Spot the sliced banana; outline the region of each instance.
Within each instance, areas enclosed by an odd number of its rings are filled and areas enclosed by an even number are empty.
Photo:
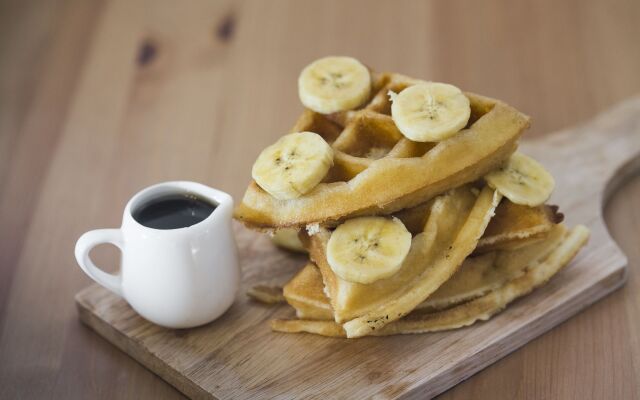
[[[319,59],[305,67],[299,76],[298,83],[299,96],[302,103],[308,108],[319,113],[325,114],[354,109],[361,105],[369,98],[371,91],[371,78],[369,70],[356,59],[349,57],[339,57],[333,56]]]
[[[514,203],[534,207],[545,203],[551,195],[555,185],[554,177],[539,163],[530,157],[516,151],[502,167],[486,175],[485,179],[489,186],[497,190]]]
[[[352,282],[368,284],[380,279],[386,278],[396,273],[400,268],[409,251],[412,239],[411,235],[400,220],[396,218],[391,219],[382,217],[360,217],[349,220],[338,226],[332,234],[327,245],[327,260],[333,272],[343,279]]]
[[[418,142],[437,142],[452,136],[466,126],[470,116],[470,103],[468,98],[455,86],[448,84],[433,82],[425,82],[408,87],[397,94],[389,92],[392,102],[391,108],[392,118],[399,130],[409,139]]]
[[[286,135],[280,138],[277,142],[263,150],[254,164],[252,170],[252,177],[260,187],[277,199],[289,199],[296,198],[312,190],[325,176],[333,163],[333,150],[321,136],[312,132],[300,132]]]
[[[283,228],[275,231],[275,232],[271,239],[272,239],[273,243],[280,247],[293,251],[300,252],[307,252],[303,245],[298,236],[298,230],[291,228]]]

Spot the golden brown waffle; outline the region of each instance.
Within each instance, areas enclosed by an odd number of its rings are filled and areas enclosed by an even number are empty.
[[[484,255],[465,259],[460,271],[456,274],[424,302],[415,309],[438,309],[450,306],[482,294],[499,283],[499,276],[506,277],[504,273],[497,273],[491,269],[496,259],[496,251],[502,251],[499,260],[512,252],[502,250],[511,250],[526,246],[540,256],[544,255],[545,244],[531,245],[548,238],[549,234],[558,235],[561,230],[557,225],[564,219],[557,207],[546,205],[531,207],[514,204],[507,199],[503,198],[473,253]],[[296,309],[298,317],[302,319],[333,319],[333,313],[324,292],[322,277],[316,266],[310,262],[304,267],[285,285],[283,297],[283,288],[263,285],[258,285],[251,288],[248,293],[250,297],[265,303],[282,302],[286,300]],[[405,225],[414,236],[424,229],[429,214],[428,210],[431,203],[394,213]],[[496,265],[504,265],[501,260]],[[508,277],[514,276],[509,272]]]
[[[589,230],[581,225],[569,231],[559,224],[546,238],[536,243],[527,245],[516,250],[499,252],[491,268],[483,271],[496,276],[497,280],[477,271],[461,269],[448,283],[453,293],[461,294],[474,287],[479,288],[491,283],[492,289],[466,302],[457,303],[452,307],[441,311],[433,312],[429,310],[416,310],[404,317],[368,334],[379,336],[397,334],[420,333],[454,329],[470,325],[480,320],[486,320],[517,298],[523,296],[545,283],[570,262],[577,252],[588,240]],[[329,320],[275,320],[271,322],[272,329],[282,332],[306,332],[327,336],[346,337],[347,333],[341,324]],[[297,287],[309,286],[309,282],[298,282]],[[312,275],[308,275],[307,279],[314,279]]]
[[[558,210],[558,206],[544,205],[533,207],[515,204],[507,199],[503,198],[473,253],[479,254],[491,251],[514,249],[541,239],[557,224],[561,223],[564,217]],[[429,215],[428,210],[432,204],[428,202],[393,214],[402,221],[406,228],[414,235],[422,231]]]
[[[490,188],[484,187],[478,194],[468,185],[452,190],[435,198],[425,212],[429,214],[422,231],[413,237],[410,250],[398,272],[388,278],[378,280],[370,284],[364,284],[346,281],[335,274],[329,265],[326,256],[326,248],[331,233],[327,228],[321,228],[307,240],[311,260],[318,266],[323,278],[326,292],[330,299],[336,322],[343,323],[349,337],[363,336],[409,313],[433,293],[456,272],[466,258],[475,249],[501,197]]]
[[[402,209],[415,206],[451,189],[476,180],[495,168],[515,151],[519,137],[529,124],[529,117],[500,101],[465,92],[471,103],[471,116],[467,127],[454,136],[439,143],[418,143],[405,138],[398,130],[390,115],[390,102],[387,94],[389,90],[398,92],[418,81],[398,74],[373,74],[373,89],[371,99],[359,110],[327,115],[305,110],[293,128],[293,132],[310,131],[320,134],[334,149],[334,164],[324,181],[302,197],[288,200],[278,200],[261,189],[255,182],[251,183],[235,212],[235,217],[250,227],[268,229],[287,227],[303,227],[309,224],[332,224],[353,216],[389,214]]]
[[[322,280],[322,276],[316,266],[312,263],[308,263],[285,285],[282,291],[283,297],[296,311],[296,315],[299,319],[322,320],[333,320],[334,318],[330,303],[324,291],[324,285]]]
[[[500,287],[508,281],[512,280],[523,274],[526,268],[531,268],[549,255],[562,241],[566,237],[567,229],[562,225],[556,225],[543,239],[515,249],[488,253],[478,256],[467,258],[456,274],[413,310],[435,311],[447,308],[472,300]],[[313,263],[309,263],[284,286],[284,298],[294,308],[299,319],[320,320],[335,320],[328,298],[325,294],[322,276],[317,268]]]
[[[543,205],[535,207],[530,207],[513,203],[504,198],[496,210],[496,214],[492,219],[479,242],[475,252],[480,253],[497,250],[515,249],[541,239],[556,225],[563,221],[564,215],[558,212],[558,207],[553,205]]]

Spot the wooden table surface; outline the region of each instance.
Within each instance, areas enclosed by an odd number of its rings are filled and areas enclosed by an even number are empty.
[[[123,205],[139,188],[164,180],[189,179],[217,187],[239,198],[249,177],[250,167],[259,150],[289,129],[301,109],[296,90],[297,76],[304,64],[329,53],[352,55],[377,69],[399,71],[417,77],[453,83],[465,89],[503,99],[534,117],[529,138],[580,123],[620,100],[640,92],[640,1],[623,1],[402,1],[248,1],[12,0],[0,2],[0,398],[182,398],[181,394],[78,322],[72,296],[90,282],[73,261],[73,245],[81,233],[92,228],[119,226]],[[487,398],[640,399],[640,386],[640,178],[635,178],[614,196],[605,211],[612,233],[629,257],[630,273],[627,286],[441,396],[445,399]],[[95,250],[97,262],[113,271],[119,254],[107,246]]]

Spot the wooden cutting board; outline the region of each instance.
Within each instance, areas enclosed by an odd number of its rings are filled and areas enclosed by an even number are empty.
[[[602,208],[608,196],[631,174],[640,170],[640,96],[621,104],[585,125],[546,136],[540,140],[523,142],[521,148],[542,162],[556,178],[556,190],[550,202],[559,204],[569,227],[582,222],[592,230],[591,240],[572,263],[547,285],[515,303],[489,321],[451,332],[351,340],[321,337],[307,334],[285,334],[271,332],[267,321],[272,318],[292,317],[293,311],[287,306],[267,306],[250,301],[244,294],[251,285],[269,280],[281,284],[304,263],[304,258],[274,248],[267,238],[237,225],[236,231],[244,278],[242,288],[233,307],[220,319],[206,326],[189,330],[169,330],[150,324],[140,317],[119,297],[96,285],[87,288],[77,294],[76,301],[81,320],[100,334],[188,396],[196,398],[247,399],[295,398],[428,398],[441,393],[555,326],[622,285],[626,278],[626,258],[610,237],[602,219]]]

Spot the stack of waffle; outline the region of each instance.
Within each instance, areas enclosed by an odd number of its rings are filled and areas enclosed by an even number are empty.
[[[391,73],[376,73],[349,57],[326,57],[306,66],[299,78],[299,95],[306,108],[290,133],[262,152],[253,167],[253,179],[235,213],[235,217],[251,228],[275,234],[276,241],[283,246],[308,252],[310,261],[282,288],[257,286],[248,294],[264,302],[285,301],[295,309],[297,319],[271,321],[273,330],[284,332],[304,332],[352,338],[363,336],[429,332],[463,327],[492,316],[514,300],[545,283],[571,260],[588,239],[588,230],[582,226],[568,229],[556,207],[545,204],[555,184],[550,174],[537,162],[516,150],[519,138],[530,122],[528,117],[500,101],[460,91],[452,85],[422,81]]]

